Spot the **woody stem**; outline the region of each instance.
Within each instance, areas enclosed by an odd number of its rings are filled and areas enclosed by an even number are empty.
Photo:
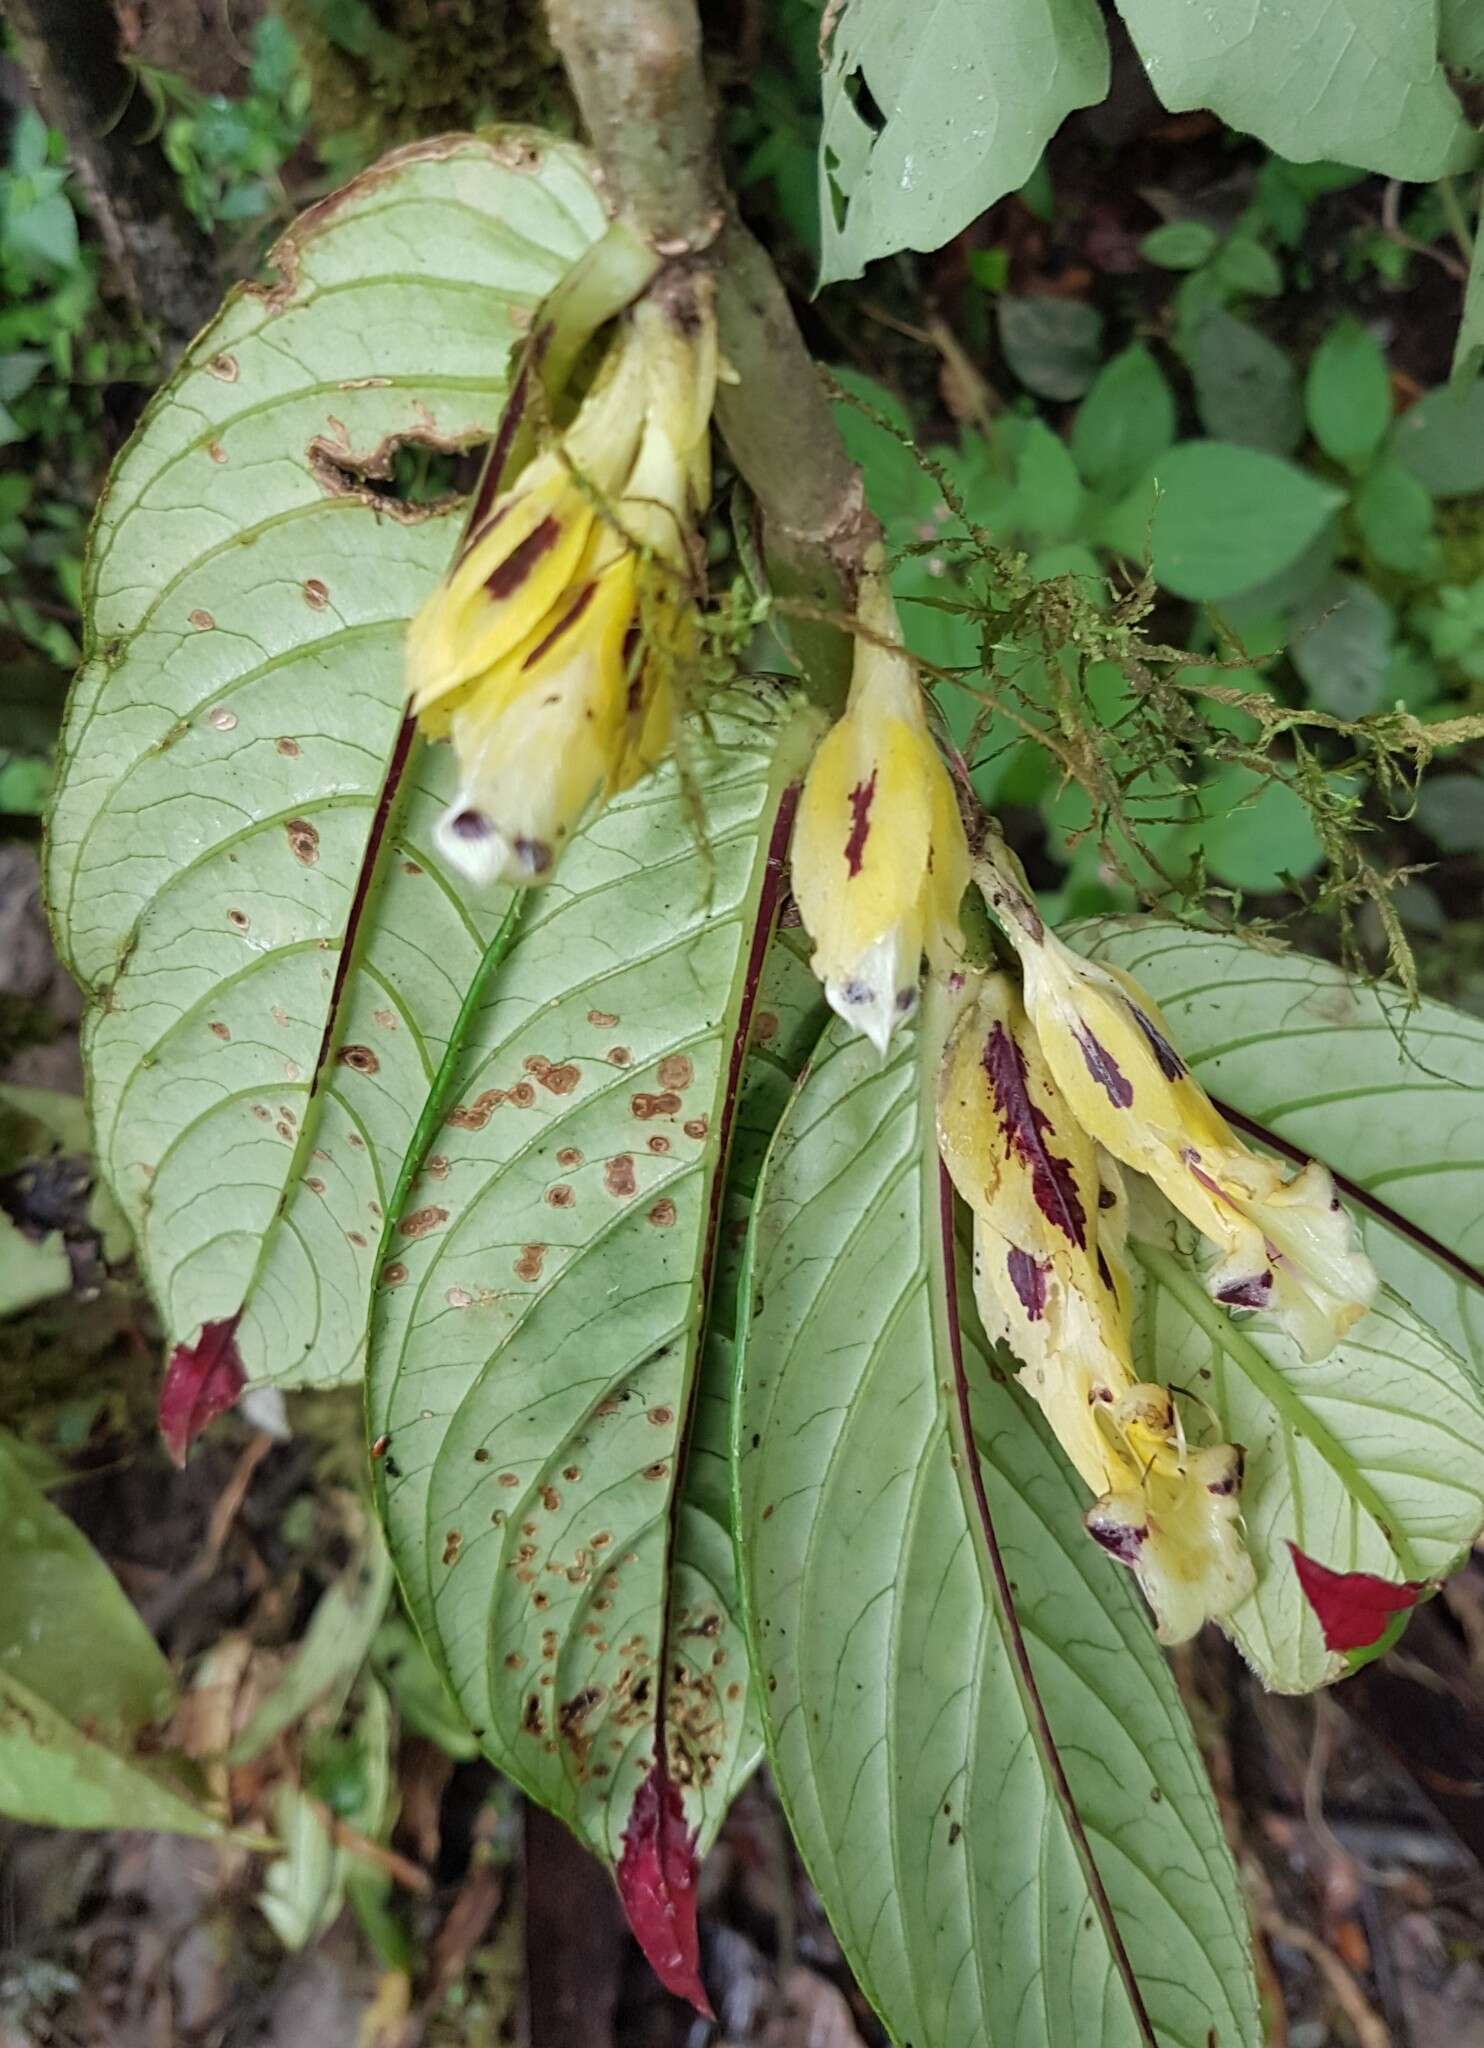
[[[757,506],[763,554],[775,591],[837,612],[852,609],[863,556],[880,531],[865,502],[861,476],[845,451],[827,396],[770,258],[738,218],[719,169],[712,105],[701,64],[701,40],[695,0],[546,0],[549,24],[604,175],[609,200],[665,261],[705,264],[715,276],[717,319],[726,375],[717,398],[717,424]],[[827,701],[843,694],[850,652],[847,638],[834,626],[801,620],[789,631],[814,694]]]

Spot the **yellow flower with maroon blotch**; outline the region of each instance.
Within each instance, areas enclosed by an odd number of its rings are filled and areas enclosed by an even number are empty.
[[[973,1217],[975,1298],[987,1336],[1006,1343],[1022,1363],[1021,1380],[1096,1502],[1087,1515],[1088,1530],[1119,1560],[1134,1566],[1164,1641],[1181,1641],[1205,1620],[1227,1614],[1252,1588],[1252,1571],[1243,1546],[1239,1511],[1240,1454],[1228,1445],[1189,1450],[1168,1389],[1135,1382],[1130,1331],[1132,1297],[1124,1260],[1128,1206],[1119,1169],[1079,1125],[1053,1077],[1011,977],[993,971],[969,992],[946,1045],[939,1076],[937,1117],[940,1155]]]
[[[1226,1443],[1196,1449],[1186,1444],[1168,1389],[1140,1384],[1129,1389],[1109,1418],[1109,1431],[1123,1440],[1125,1472],[1123,1481],[1097,1501],[1084,1517],[1085,1527],[1105,1552],[1132,1571],[1155,1616],[1159,1639],[1170,1646],[1189,1639],[1208,1618],[1227,1616],[1255,1590],[1255,1572],[1242,1531],[1240,1496],[1244,1464],[1241,1448]]]
[[[968,850],[953,786],[930,732],[916,671],[904,648],[888,588],[877,564],[862,581],[851,686],[843,715],[823,738],[808,769],[795,826],[792,859],[793,889],[803,923],[814,943],[813,965],[834,1011],[886,1053],[893,1031],[915,1008],[924,950],[932,966],[945,969],[960,953],[959,907],[968,878]]]
[[[1044,926],[1018,865],[1002,842],[992,838],[976,872],[988,903],[1015,946],[1024,970],[1025,1002],[1050,1068],[1077,1121],[1122,1164],[1146,1174],[1222,1254],[1206,1279],[1213,1297],[1232,1308],[1266,1310],[1294,1339],[1306,1359],[1320,1358],[1369,1310],[1378,1282],[1325,1166],[1313,1161],[1290,1179],[1273,1158],[1255,1153],[1238,1138],[1190,1072],[1157,1005],[1133,978],[1118,968],[1082,958]]]
[[[459,789],[435,831],[448,863],[474,882],[538,883],[551,875],[561,848],[593,803],[631,785],[666,756],[674,730],[674,670],[696,646],[696,523],[709,491],[709,425],[716,381],[716,336],[708,284],[692,280],[682,295],[641,299],[624,317],[595,382],[557,443],[534,456],[474,523],[447,575],[414,621],[408,636],[407,665],[412,706],[427,737],[452,739]]]

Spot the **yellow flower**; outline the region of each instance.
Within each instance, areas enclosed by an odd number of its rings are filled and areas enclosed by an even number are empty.
[[[936,968],[948,965],[959,951],[958,909],[968,878],[968,850],[950,777],[933,744],[915,671],[901,643],[895,612],[883,577],[874,571],[863,580],[858,617],[876,639],[857,638],[847,709],[818,747],[805,781],[794,833],[792,883],[803,923],[814,943],[813,965],[833,1009],[885,1053],[893,1030],[915,1007],[923,950]]]
[[[1022,1382],[1041,1406],[1064,1449],[1092,1493],[1101,1494],[1120,1477],[1122,1464],[1095,1411],[1110,1408],[1134,1382],[1129,1339],[1129,1290],[1121,1259],[1124,1200],[1116,1166],[1102,1177],[1094,1145],[1070,1114],[1050,1074],[1010,976],[988,974],[962,1011],[945,1051],[939,1079],[938,1132],[943,1163],[973,1215],[975,1298],[987,1333],[1008,1343],[1025,1368]]]
[[[1171,1425],[1161,1440],[1159,1452],[1133,1471],[1129,1483],[1098,1500],[1083,1519],[1090,1534],[1108,1554],[1132,1570],[1156,1618],[1158,1639],[1170,1646],[1189,1639],[1208,1618],[1227,1616],[1255,1589],[1255,1572],[1242,1535],[1240,1501],[1244,1457],[1239,1447],[1223,1444],[1195,1450],[1186,1447]],[[1169,1394],[1159,1387],[1137,1387],[1125,1398],[1128,1403],[1161,1402],[1170,1413]]]
[[[1134,1566],[1164,1641],[1181,1641],[1207,1618],[1228,1614],[1254,1583],[1239,1520],[1240,1453],[1225,1444],[1189,1451],[1168,1390],[1134,1382],[1130,1336],[1131,1292],[1123,1261],[1128,1206],[1119,1170],[1078,1124],[1054,1079],[1012,980],[992,972],[968,999],[947,1044],[938,1082],[939,1147],[953,1183],[973,1213],[975,1298],[988,1336],[1004,1341],[1023,1363],[1020,1378],[1096,1501],[1086,1520],[1090,1531],[1115,1557]]]
[[[1188,1069],[1156,1004],[1128,974],[1077,955],[1044,926],[1017,863],[1002,842],[991,842],[978,874],[987,900],[1017,949],[1024,971],[1026,1004],[1052,1073],[1079,1123],[1120,1162],[1150,1176],[1179,1211],[1218,1247],[1222,1256],[1206,1278],[1213,1297],[1233,1308],[1269,1310],[1309,1360],[1323,1356],[1369,1308],[1378,1282],[1325,1166],[1313,1161],[1290,1180],[1276,1161],[1249,1150],[1233,1132]]]
[[[449,572],[409,629],[407,660],[412,706],[426,735],[452,738],[460,788],[435,833],[445,859],[473,881],[540,882],[592,803],[634,783],[668,752],[674,721],[673,670],[697,643],[692,577],[695,521],[709,491],[709,423],[716,379],[716,338],[709,298],[697,292],[681,307],[645,298],[626,316],[597,379],[557,444],[534,457],[473,527]]]

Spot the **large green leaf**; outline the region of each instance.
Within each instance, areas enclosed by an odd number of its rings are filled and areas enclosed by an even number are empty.
[[[848,0],[829,11],[820,153],[821,283],[857,276],[868,261],[903,248],[934,249],[1033,173],[1045,146],[1067,112],[1100,99],[1108,89],[1109,61],[1104,29],[1095,0],[932,0],[908,7],[897,0]]]
[[[940,2048],[1028,2041],[1242,2047],[1259,2039],[1243,1907],[1212,1799],[1178,1695],[1135,1594],[1083,1533],[1077,1486],[1025,1403],[968,1333],[959,1346],[934,1128],[931,1060],[909,1035],[884,1067],[867,1046],[832,1027],[786,1116],[765,1171],[749,1276],[751,1308],[736,1414],[739,1549],[773,1765],[795,1833],[852,1967],[898,2042]]]
[[[718,1217],[734,1229],[746,1179],[722,1207],[720,1179],[749,1030],[762,1027],[787,1072],[796,1011],[813,1005],[796,959],[781,957],[779,995],[759,1000],[758,981],[780,884],[786,789],[798,774],[815,720],[777,692],[752,690],[716,700],[685,757],[610,806],[570,847],[557,880],[526,903],[515,940],[467,1025],[453,1104],[396,1226],[374,1313],[368,1390],[387,1532],[410,1609],[492,1759],[614,1863],[638,1792],[658,1761],[706,1843],[757,1752],[744,1639],[737,1621],[715,1379],[697,1396],[697,1362],[708,1275],[724,1298],[733,1274],[717,1257]],[[768,1072],[743,1114],[767,1126]],[[685,1464],[693,1412],[701,1455]],[[727,1372],[724,1344],[707,1368]]]
[[[1116,0],[1159,98],[1172,110],[1208,106],[1230,125],[1254,134],[1280,155],[1304,164],[1325,157],[1405,180],[1429,180],[1469,166],[1478,148],[1439,61],[1437,0],[1314,0],[1299,6],[1288,0],[1248,0],[1241,6],[1196,6],[1188,0]]]
[[[1310,1364],[1260,1316],[1234,1321],[1208,1300],[1189,1263],[1161,1245],[1137,1248],[1144,1278],[1139,1341],[1150,1375],[1186,1386],[1213,1407],[1222,1435],[1247,1447],[1243,1504],[1259,1585],[1232,1620],[1233,1635],[1270,1685],[1304,1691],[1341,1674],[1345,1659],[1327,1649],[1286,1554],[1289,1541],[1333,1570],[1363,1570],[1394,1581],[1445,1577],[1484,1525],[1484,1220],[1476,1193],[1484,1163],[1484,1023],[1433,1002],[1411,1017],[1400,997],[1353,983],[1332,966],[1154,922],[1135,929],[1109,923],[1076,931],[1077,942],[1133,972],[1166,1009],[1191,1066],[1215,1097],[1290,1154],[1322,1157],[1344,1178],[1367,1248],[1390,1292],[1326,1359]]]
[[[59,945],[91,998],[85,1040],[100,1160],[135,1229],[146,1273],[175,1340],[244,1308],[237,1336],[249,1377],[324,1384],[358,1372],[381,1213],[471,976],[506,906],[497,895],[470,895],[438,868],[428,828],[447,793],[448,750],[412,751],[388,830],[377,810],[401,718],[401,640],[406,620],[445,563],[456,533],[453,514],[381,500],[363,481],[387,474],[398,443],[460,448],[488,439],[500,416],[510,346],[533,309],[604,227],[581,153],[513,131],[490,140],[446,139],[401,152],[304,217],[275,252],[279,283],[238,290],[154,403],[111,479],[92,537],[85,592],[92,651],[71,698],[51,833],[49,887]]]
[[[50,1826],[160,1830],[208,1835],[219,1831],[186,1775],[140,1743],[173,1711],[175,1684],[166,1661],[111,1573],[70,1519],[49,1502],[31,1475],[23,1448],[0,1436],[0,1736],[0,1813]]]

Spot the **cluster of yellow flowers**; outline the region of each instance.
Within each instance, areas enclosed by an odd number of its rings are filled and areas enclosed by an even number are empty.
[[[1325,1167],[1313,1162],[1293,1177],[1239,1141],[1189,1072],[1156,1005],[1128,975],[1081,958],[1046,928],[1019,864],[995,835],[972,864],[954,783],[936,748],[878,554],[863,577],[847,706],[816,749],[801,795],[794,834],[793,888],[830,1006],[883,1053],[916,1005],[923,958],[952,985],[958,1007],[939,1078],[938,1135],[944,1163],[974,1219],[975,1292],[984,1326],[1022,1360],[1024,1382],[1095,1500],[1086,1524],[1098,1543],[1137,1574],[1165,1641],[1180,1641],[1248,1596],[1254,1580],[1241,1529],[1241,1448],[1188,1443],[1170,1391],[1134,1376],[1126,1168],[1146,1178],[1216,1249],[1206,1282],[1218,1303],[1276,1317],[1308,1359],[1322,1356],[1367,1309],[1377,1285]],[[717,375],[716,324],[702,283],[678,302],[641,297],[622,318],[597,376],[565,430],[477,513],[449,572],[409,630],[409,689],[423,731],[453,741],[460,788],[437,828],[444,857],[471,881],[542,882],[589,807],[648,773],[672,745],[674,669],[697,644],[698,520],[709,493],[709,427]],[[1019,959],[1020,977],[964,966],[959,916],[972,877]]]
[[[1046,928],[1018,862],[993,834],[971,873],[1018,957],[1021,976],[960,966],[959,904],[972,867],[951,781],[932,743],[916,678],[879,577],[864,588],[853,681],[845,713],[820,746],[805,782],[795,837],[794,891],[832,1007],[882,1049],[915,1005],[922,958],[951,971],[959,1005],[940,1071],[938,1134],[942,1158],[974,1221],[975,1294],[985,1329],[1023,1361],[1023,1381],[1095,1499],[1085,1521],[1094,1539],[1138,1576],[1165,1642],[1185,1640],[1206,1618],[1230,1613],[1254,1587],[1241,1521],[1242,1449],[1230,1444],[1191,1445],[1169,1389],[1136,1379],[1132,1343],[1133,1296],[1125,1260],[1131,1204],[1122,1169],[1144,1176],[1216,1249],[1205,1284],[1227,1309],[1267,1311],[1310,1359],[1324,1355],[1368,1308],[1377,1284],[1325,1167],[1313,1162],[1293,1177],[1239,1141],[1189,1071],[1157,1006],[1130,976],[1080,957]]]
[[[530,460],[468,531],[447,575],[411,624],[406,651],[411,704],[427,737],[452,739],[461,786],[438,826],[438,845],[449,864],[472,881],[529,884],[549,878],[561,848],[592,802],[629,787],[659,762],[670,746],[675,712],[671,678],[696,630],[693,551],[697,519],[711,492],[709,430],[717,371],[716,329],[706,281],[697,279],[681,304],[643,297],[624,315],[592,386],[565,432]]]

